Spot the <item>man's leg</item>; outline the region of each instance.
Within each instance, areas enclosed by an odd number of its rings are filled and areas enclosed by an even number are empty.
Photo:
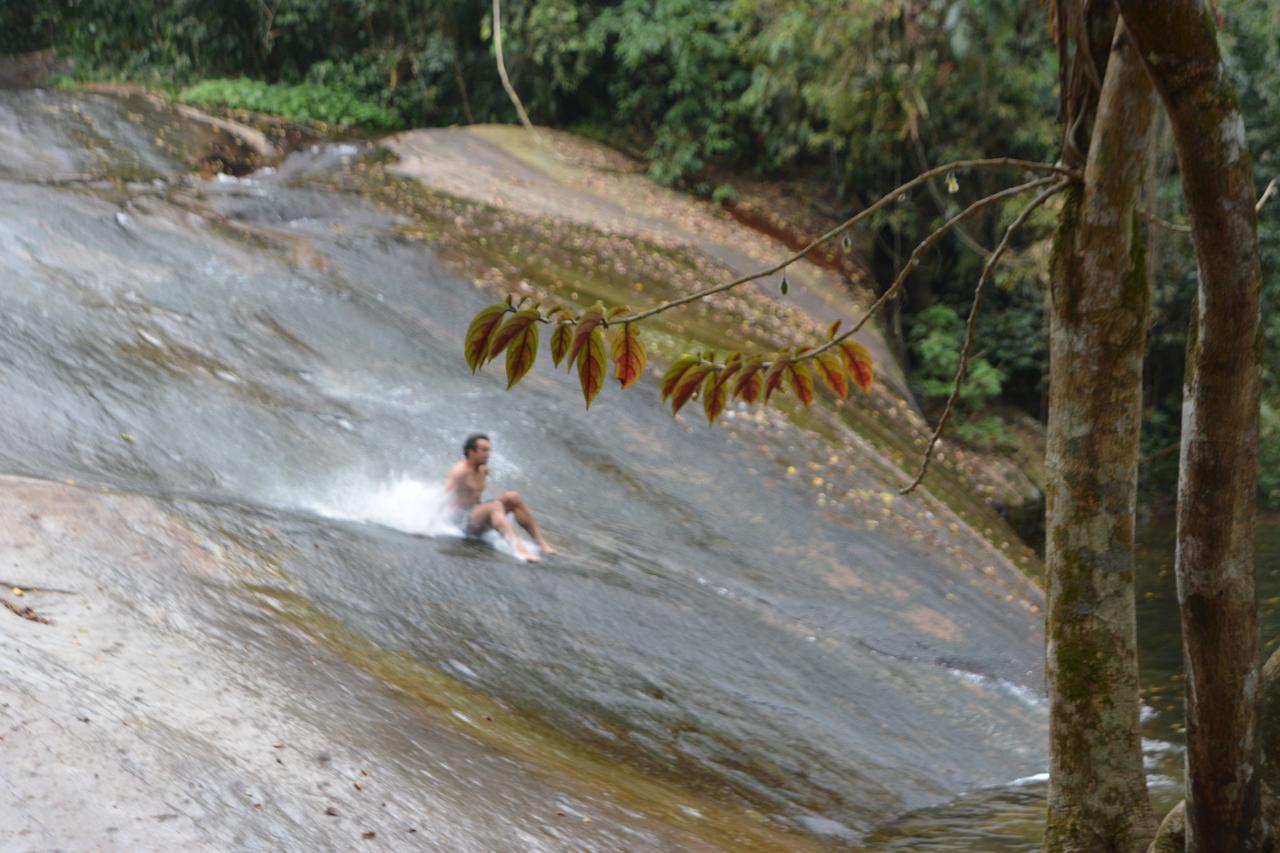
[[[498,498],[505,510],[514,514],[518,523],[531,535],[538,546],[545,553],[551,555],[556,553],[555,549],[550,546],[543,537],[535,520],[523,499],[518,493],[513,491],[505,493]]]
[[[468,535],[477,536],[481,534],[491,527],[511,542],[513,548],[518,555],[528,560],[536,562],[538,558],[534,555],[529,553],[512,528],[506,516],[507,511],[505,506],[499,499],[476,506],[472,511],[471,523],[467,531]]]

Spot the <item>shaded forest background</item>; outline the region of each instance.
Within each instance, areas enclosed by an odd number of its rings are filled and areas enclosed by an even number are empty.
[[[1059,154],[1057,57],[1045,8],[1017,0],[506,0],[503,25],[507,67],[534,121],[598,138],[645,161],[654,179],[732,206],[736,180],[773,181],[830,217],[842,217],[928,166],[963,158],[1001,155],[1052,161]],[[422,126],[515,120],[494,68],[488,3],[447,0],[62,0],[45,4],[0,0],[0,54],[52,48],[73,61],[76,79],[126,79],[161,88],[181,100],[208,106],[248,109],[375,132]],[[1001,272],[979,323],[979,351],[962,396],[960,438],[996,450],[1015,439],[1005,424],[1021,416],[1044,417],[1047,372],[1046,295],[1051,214],[1045,214],[1024,232],[1018,254]],[[1011,212],[977,218],[924,261],[885,323],[927,412],[935,415],[950,386],[975,280]],[[1155,225],[1147,229],[1148,269],[1155,292],[1151,350],[1146,369],[1143,484],[1150,494],[1170,495],[1175,480],[1185,341],[1196,270],[1190,237]],[[1220,39],[1239,88],[1259,187],[1280,173],[1280,0],[1220,0]],[[1280,202],[1260,220],[1266,341],[1259,499],[1266,510],[1280,505]],[[888,283],[919,239],[986,189],[977,176],[937,183],[915,206],[901,206],[876,219],[862,248],[879,282]],[[1163,127],[1152,150],[1147,209],[1167,220],[1185,222],[1171,138]]]

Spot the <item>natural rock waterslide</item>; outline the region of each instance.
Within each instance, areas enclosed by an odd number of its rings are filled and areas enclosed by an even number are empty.
[[[920,428],[891,367],[856,430],[850,415],[731,413],[723,429],[663,413],[651,381],[624,393],[608,388],[587,414],[572,379],[542,364],[511,393],[496,374],[469,375],[460,350],[466,320],[499,293],[476,287],[467,247],[488,247],[491,269],[546,273],[548,259],[495,262],[517,239],[562,243],[581,268],[564,297],[585,299],[592,281],[648,281],[594,250],[615,240],[693,273],[747,268],[781,247],[688,201],[678,221],[657,208],[647,223],[583,182],[612,174],[555,156],[552,166],[504,148],[505,130],[415,132],[386,142],[400,162],[386,166],[372,144],[318,144],[243,179],[192,175],[216,126],[139,97],[29,90],[0,92],[0,456],[8,476],[0,481],[0,598],[48,624],[0,611],[0,820],[3,844],[26,848],[349,848],[550,849],[777,848],[855,844],[887,819],[1045,769],[1040,593],[993,541],[1008,537],[987,517],[927,493],[896,498],[901,453],[882,440]],[[437,482],[467,433],[481,428],[495,439],[494,485],[523,492],[562,553],[538,566],[460,540],[422,537]],[[821,269],[805,268],[800,313],[856,316]],[[669,327],[654,339],[659,354],[697,336],[697,329]],[[459,183],[465,175],[492,175],[513,197]],[[636,305],[663,296],[652,283],[626,295]],[[938,475],[954,485],[965,460],[955,454]],[[771,305],[759,292],[724,311]],[[556,184],[584,202],[557,209]]]

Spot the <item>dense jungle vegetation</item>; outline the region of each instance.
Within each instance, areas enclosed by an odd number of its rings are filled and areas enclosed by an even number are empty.
[[[1014,0],[507,0],[503,23],[507,67],[535,122],[585,133],[645,159],[655,180],[732,204],[735,179],[777,180],[821,211],[841,216],[928,166],[969,156],[1053,157],[1059,146],[1057,59],[1043,6]],[[515,120],[494,68],[489,3],[436,0],[61,0],[40,5],[4,0],[0,4],[0,53],[52,48],[73,61],[75,79],[129,79],[162,88],[190,103],[256,110],[378,132],[416,126]],[[1043,417],[1047,358],[1044,309],[1051,214],[1025,230],[1019,255],[1003,272],[980,321],[981,357],[971,366],[959,435],[994,448],[1011,439],[1001,420],[1017,412]],[[923,263],[884,325],[904,357],[925,410],[938,408],[948,388],[977,272],[1005,224],[998,213],[976,220]],[[1188,235],[1153,226],[1147,230],[1148,269],[1155,291],[1151,352],[1147,364],[1144,482],[1154,492],[1173,493],[1185,342],[1196,269]],[[1220,37],[1239,86],[1260,191],[1280,170],[1280,0],[1220,0]],[[1280,507],[1280,205],[1276,202],[1260,220],[1267,342],[1259,498],[1264,507]],[[938,183],[920,203],[878,218],[863,249],[878,281],[888,283],[917,240],[983,189]],[[1164,129],[1152,151],[1148,210],[1167,220],[1185,223],[1171,140]]]

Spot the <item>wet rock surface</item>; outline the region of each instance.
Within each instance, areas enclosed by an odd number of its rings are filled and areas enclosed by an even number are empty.
[[[572,379],[540,367],[513,393],[496,374],[468,375],[460,335],[472,313],[493,299],[404,235],[406,215],[317,182],[356,155],[349,145],[300,150],[272,172],[204,180],[136,124],[122,98],[0,91],[0,281],[0,464],[19,478],[0,483],[14,583],[76,591],[22,596],[50,625],[0,612],[0,641],[19,676],[4,688],[4,821],[35,847],[104,844],[161,849],[185,845],[338,848],[366,842],[478,849],[547,848],[779,847],[853,842],[887,817],[1040,771],[1045,765],[1039,591],[970,530],[924,497],[893,505],[890,479],[869,462],[859,475],[890,499],[868,511],[816,511],[811,488],[769,460],[755,445],[792,453],[801,441],[785,426],[715,430],[662,413],[652,386],[603,395],[586,415]],[[494,486],[523,492],[562,554],[537,567],[458,540],[421,538],[412,514],[456,455],[460,437],[479,428],[495,438]],[[880,521],[905,506],[929,528],[918,538]],[[45,178],[92,175],[92,179],[55,187]]]

